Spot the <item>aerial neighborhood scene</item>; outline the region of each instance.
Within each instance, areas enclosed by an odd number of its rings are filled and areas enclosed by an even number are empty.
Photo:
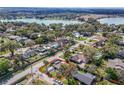
[[[53,8],[49,7],[47,8],[35,7],[37,8],[29,7],[0,7],[0,85],[124,85],[124,8]]]

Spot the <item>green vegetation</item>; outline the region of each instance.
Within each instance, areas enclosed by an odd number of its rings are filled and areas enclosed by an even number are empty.
[[[114,84],[106,80],[104,80],[99,82],[98,81],[97,85],[112,85]]]
[[[1,51],[10,51],[12,57],[13,57],[16,49],[20,47],[21,47],[20,43],[17,42],[13,40],[5,39],[7,40],[1,41],[1,46],[0,44],[1,48]]]
[[[67,81],[68,79],[68,85],[78,85],[78,81],[77,81],[72,77],[68,77]]]
[[[0,75],[5,74],[7,73],[10,66],[10,60],[4,58],[0,58]]]
[[[105,71],[108,73],[108,77],[113,80],[118,80],[118,75],[116,70],[112,68],[109,68]]]
[[[88,39],[85,37],[78,37],[77,40],[82,41]]]
[[[46,73],[47,72],[48,76],[54,77],[64,82],[64,84],[75,85],[79,84],[79,82],[72,77],[70,72],[74,70],[78,70],[84,73],[88,72],[96,76],[97,77],[95,82],[99,85],[100,84],[104,85],[113,84],[108,81],[109,80],[114,80],[119,81],[120,78],[122,83],[123,81],[123,76],[120,72],[118,75],[117,69],[109,68],[107,68],[107,60],[110,59],[118,58],[118,53],[120,50],[124,50],[123,46],[119,46],[118,42],[123,40],[122,35],[120,34],[124,33],[124,25],[120,25],[112,26],[105,24],[101,24],[96,20],[92,18],[90,18],[83,24],[71,24],[67,25],[59,24],[53,24],[47,25],[43,24],[31,23],[11,22],[3,23],[0,22],[0,30],[1,32],[5,32],[5,35],[1,36],[0,39],[0,56],[3,58],[0,58],[0,74],[1,76],[9,72],[9,68],[10,68],[14,71],[18,71],[18,70],[23,68],[34,62],[39,60],[47,56],[51,57],[55,55],[57,51],[63,50],[60,52],[65,52],[63,53],[65,54],[60,56],[69,64],[62,64],[59,69],[56,69],[48,73],[46,69],[54,64],[49,64],[49,62],[48,61],[44,61],[45,66],[44,66],[39,69],[42,73]],[[61,48],[54,48],[48,49],[47,53],[42,56],[41,57],[40,53],[35,55],[35,56],[25,59],[23,59],[21,54],[16,50],[18,50],[23,47],[23,48],[32,49],[32,46],[37,45],[45,47],[44,44],[48,44],[54,42],[61,40],[62,39],[66,39],[70,42],[62,40]],[[77,53],[81,53],[86,59],[86,63],[84,67],[85,68],[79,68],[79,64],[73,63],[70,62],[69,59],[72,55]],[[54,16],[48,15],[46,19],[71,19],[75,18],[75,15],[65,15],[57,15],[55,14]],[[15,39],[13,40],[6,36],[6,33],[8,35],[24,37],[29,38],[21,42]],[[107,40],[103,41],[101,39],[99,40],[94,40],[90,39],[95,35],[95,36],[99,35]],[[74,44],[75,44],[75,41],[79,41],[77,43],[79,43],[79,47],[75,48],[70,52],[70,47]],[[77,37],[79,38],[74,37],[73,32],[79,32],[83,37]],[[34,83],[37,84],[41,84],[43,83],[38,80]],[[15,30],[13,31],[7,32],[6,31],[11,28]],[[85,41],[87,39],[88,43],[84,42],[84,44],[83,45],[81,41]],[[82,17],[82,19],[78,17],[77,19],[82,20],[80,21],[84,20]],[[117,29],[118,33],[114,33],[116,32]],[[41,50],[39,49],[40,50],[35,50],[37,51]],[[123,61],[123,58],[119,58],[122,59]],[[8,57],[6,58],[3,57]]]

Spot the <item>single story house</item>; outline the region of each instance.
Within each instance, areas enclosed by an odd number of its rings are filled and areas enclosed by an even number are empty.
[[[37,54],[35,50],[30,50],[32,49],[28,50],[24,53],[22,55],[23,58],[25,59],[35,56]]]
[[[41,36],[40,33],[32,33],[30,36],[31,39],[35,39]]]
[[[79,64],[83,63],[87,63],[88,61],[86,57],[82,54],[77,54],[75,55],[70,57],[69,60],[75,63]]]
[[[55,70],[53,66],[50,66],[52,67],[48,67],[46,70],[46,73],[49,73]]]
[[[43,53],[47,51],[48,50],[42,47],[38,47],[34,50],[39,53]]]
[[[118,55],[120,58],[124,58],[124,50],[120,50],[118,53]]]
[[[80,37],[80,33],[78,32],[73,32],[73,35],[76,37]]]
[[[117,69],[124,70],[124,63],[121,59],[115,58],[117,59],[110,59],[109,58],[107,67],[109,67]]]
[[[107,39],[107,38],[97,35],[98,36],[93,36],[95,37],[91,38],[91,40],[95,40],[97,41],[93,43],[92,46],[98,47],[102,47],[105,43],[105,42]]]
[[[18,41],[19,42],[23,42],[28,39],[27,37],[23,37],[14,35],[7,36],[9,39]]]
[[[118,41],[117,44],[121,46],[124,46],[124,40],[122,41]]]
[[[96,78],[97,77],[89,73],[82,73],[77,71],[73,73],[72,72],[72,76],[79,81],[84,84],[89,85],[93,84],[93,83]]]
[[[48,47],[53,48],[59,48],[61,45],[57,42],[55,42],[48,45],[50,46]]]
[[[80,34],[85,37],[89,37],[93,35],[92,34],[91,32],[81,32]]]
[[[24,44],[27,46],[31,46],[35,44],[35,42],[33,40],[29,39],[28,39],[24,41]]]

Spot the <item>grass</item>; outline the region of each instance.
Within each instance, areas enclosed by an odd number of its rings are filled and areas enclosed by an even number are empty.
[[[82,41],[88,39],[85,37],[78,37],[77,40]]]
[[[65,85],[68,85],[68,80],[64,78],[61,80]]]
[[[11,52],[8,51],[0,51],[0,55],[3,55]]]
[[[96,40],[89,40],[89,42],[96,42]]]

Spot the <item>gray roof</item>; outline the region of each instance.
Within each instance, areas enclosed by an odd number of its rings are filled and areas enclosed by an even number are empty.
[[[120,45],[124,46],[124,40],[122,41],[118,41],[117,44]]]
[[[54,68],[59,69],[61,67],[61,63],[57,63],[59,64],[55,64],[54,67]]]
[[[74,62],[78,64],[85,63],[87,63],[87,58],[82,54],[77,54],[75,55],[70,57],[70,61]]]
[[[72,74],[73,77],[83,83],[87,85],[91,85],[94,80],[94,79],[97,77],[89,73],[84,73],[76,72]]]
[[[122,60],[117,58],[115,59],[109,59],[108,61],[108,65],[106,66],[113,68],[124,70],[124,64]]]
[[[124,50],[120,51],[119,50],[118,56],[124,58]]]
[[[47,51],[48,50],[42,47],[37,47],[35,50],[38,52],[42,52],[42,53]]]
[[[23,54],[22,55],[23,58],[28,58],[33,56],[37,53],[33,50],[28,50]]]

